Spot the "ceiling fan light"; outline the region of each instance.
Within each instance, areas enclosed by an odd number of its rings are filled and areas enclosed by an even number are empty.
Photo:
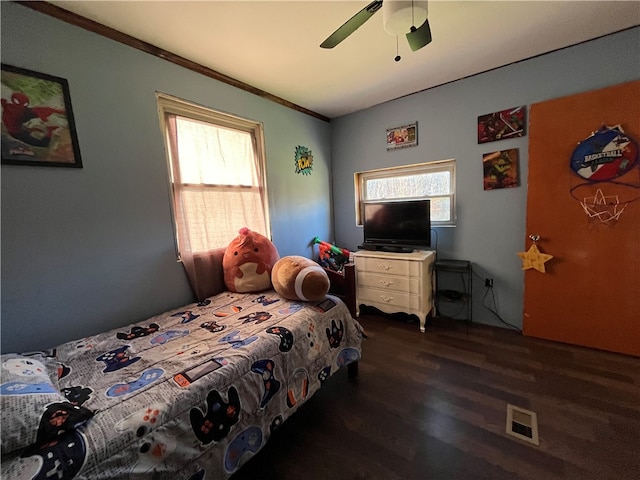
[[[411,31],[411,27],[419,27],[426,21],[428,13],[428,2],[424,0],[415,0],[411,1],[401,0],[384,0],[382,5],[383,21],[383,27],[386,32],[392,35],[402,35]]]

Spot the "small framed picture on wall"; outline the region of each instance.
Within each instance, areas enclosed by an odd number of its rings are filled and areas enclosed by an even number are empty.
[[[526,106],[521,106],[479,116],[477,122],[478,144],[486,143],[504,139],[521,137],[525,135],[526,110]]]
[[[519,171],[518,167],[519,149],[515,148],[506,150],[488,153],[483,155],[484,190],[491,190],[505,188],[511,188],[519,186]]]
[[[417,123],[414,123],[388,129],[386,130],[386,140],[387,150],[392,150],[416,146],[418,142],[417,131]]]
[[[81,168],[82,164],[67,80],[62,78],[13,66],[1,64],[2,143],[1,152],[3,164],[42,166],[70,167]]]

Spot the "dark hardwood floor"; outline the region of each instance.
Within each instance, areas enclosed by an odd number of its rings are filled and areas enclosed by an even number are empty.
[[[267,446],[236,473],[232,480],[309,480],[510,479],[551,480],[555,479],[640,480],[640,358],[626,356],[525,337],[512,330],[467,324],[445,319],[435,319],[424,334],[418,332],[417,322],[408,323],[408,317],[380,315],[368,310],[359,318],[369,337],[364,342],[357,380],[348,380],[346,370],[337,373],[273,435]],[[538,413],[539,447],[515,438],[505,433],[507,403]]]

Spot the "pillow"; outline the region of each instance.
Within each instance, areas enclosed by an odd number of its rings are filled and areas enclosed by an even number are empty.
[[[290,300],[313,301],[322,300],[326,295],[330,286],[330,280],[325,270],[315,262],[307,258],[300,256],[285,256],[276,262],[272,271],[272,280],[273,286],[277,293],[283,297]]]
[[[0,402],[1,454],[5,454],[31,445],[35,443],[40,444],[50,442],[65,432],[73,429],[93,416],[92,412],[84,407],[76,406],[69,402],[57,388],[57,365],[53,359],[37,354],[27,356],[16,354],[2,354],[0,358]]]
[[[274,264],[280,257],[274,244],[266,237],[245,227],[240,230],[238,236],[229,243],[222,260],[225,285],[229,291],[238,293],[259,292],[271,288],[271,272]]]

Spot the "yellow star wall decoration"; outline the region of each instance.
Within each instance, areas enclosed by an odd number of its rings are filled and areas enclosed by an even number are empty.
[[[538,248],[536,244],[533,244],[527,252],[518,252],[518,256],[523,260],[522,270],[533,268],[545,274],[545,263],[554,257],[548,254],[541,253]]]

